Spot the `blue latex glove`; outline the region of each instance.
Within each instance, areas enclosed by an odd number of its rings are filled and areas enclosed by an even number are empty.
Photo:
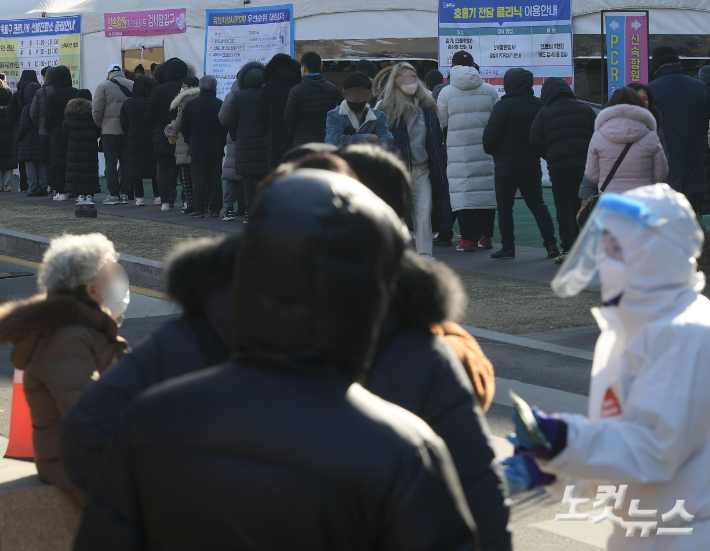
[[[524,424],[516,411],[510,416],[515,426],[515,433],[506,435],[506,437],[516,448],[520,448],[520,453],[543,459],[550,459],[554,457],[566,447],[566,423],[559,419],[551,418],[533,405],[532,410],[541,431],[551,445],[551,450],[535,441],[526,429]]]
[[[555,479],[555,477],[541,471],[535,462],[530,456],[519,454],[517,449],[515,455],[501,460],[500,463],[504,468],[505,475],[512,493],[529,490],[551,484]]]

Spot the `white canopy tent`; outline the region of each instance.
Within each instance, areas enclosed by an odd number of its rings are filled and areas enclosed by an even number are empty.
[[[242,7],[242,2],[236,5],[216,2],[212,0],[188,0],[184,5],[176,4],[175,0],[156,0],[149,5],[151,9],[186,7],[188,28],[186,34],[105,38],[103,13],[145,10],[146,4],[139,0],[10,0],[0,4],[0,19],[47,16],[65,14],[82,14],[82,87],[92,90],[105,78],[105,68],[108,63],[121,61],[122,52],[144,48],[164,48],[165,58],[180,57],[194,67],[198,74],[202,75],[205,38],[205,9]],[[437,0],[293,0],[295,16],[295,41],[337,40],[341,41],[373,39],[386,43],[386,39],[399,39],[434,38],[438,36]],[[650,34],[707,34],[710,27],[710,3],[693,0],[572,0],[575,34],[598,34],[600,25],[599,11],[603,9],[650,9]],[[253,8],[285,3],[289,0],[251,0],[248,6]]]

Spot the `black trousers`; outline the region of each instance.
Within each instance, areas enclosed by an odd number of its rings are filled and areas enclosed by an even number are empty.
[[[19,162],[20,189],[20,191],[25,192],[27,191],[29,186],[25,162]]]
[[[174,204],[177,196],[177,188],[178,168],[174,154],[169,156],[157,156],[157,182],[160,194],[162,204]]]
[[[516,192],[519,189],[528,208],[534,216],[545,247],[552,247],[556,245],[555,231],[552,219],[548,209],[543,200],[541,181],[542,173],[538,161],[537,165],[519,165],[508,167],[495,167],[495,186],[498,216],[498,223],[501,236],[502,248],[511,251],[515,249],[514,221],[513,212]]]
[[[549,171],[554,201],[562,249],[564,253],[570,251],[579,233],[579,229],[576,219],[576,215],[581,207],[582,200],[578,197],[579,190],[584,174],[585,166],[571,168],[553,169]]]
[[[461,237],[463,241],[471,239],[477,241],[482,237],[492,237],[494,232],[495,217],[496,209],[468,209],[456,211],[461,232]]]
[[[211,213],[220,213],[223,203],[223,197],[221,175],[223,157],[198,157],[192,156],[193,196],[193,208],[194,212],[205,212],[205,202],[206,188],[209,184],[209,191],[210,195],[209,208]]]
[[[137,178],[131,178],[131,191],[135,196],[136,198],[140,198],[144,197],[143,179]],[[158,196],[157,191],[157,185],[156,178],[151,178],[154,196]],[[129,199],[133,198],[129,193]]]
[[[54,177],[52,173],[51,164],[51,156],[50,135],[40,135],[41,147],[41,161],[44,166],[48,185],[51,189],[55,189],[54,181]]]
[[[64,193],[66,178],[66,165],[62,166],[52,166],[50,174],[54,175],[53,176],[53,183],[52,187],[56,192],[60,193]]]

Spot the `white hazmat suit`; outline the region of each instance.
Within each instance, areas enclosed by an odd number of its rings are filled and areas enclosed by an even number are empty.
[[[710,549],[710,301],[700,294],[705,284],[705,276],[697,271],[696,259],[701,252],[703,236],[692,209],[685,198],[663,183],[634,189],[621,196],[635,199],[655,214],[655,222],[649,227],[627,218],[608,216],[602,228],[615,236],[623,250],[622,297],[618,306],[594,309],[593,313],[602,331],[596,346],[592,370],[588,416],[561,414],[560,418],[568,424],[567,445],[553,460],[539,463],[542,470],[557,476],[560,486],[580,478],[594,498],[598,485],[629,485],[622,509],[613,511],[618,517],[635,521],[659,521],[659,527],[693,528],[692,535],[658,535],[654,529],[649,537],[625,537],[625,530],[617,526],[607,545],[610,550],[641,551],[696,551]],[[685,511],[695,517],[689,523],[679,517],[664,523],[660,516],[672,510],[677,500],[685,500]],[[627,514],[632,499],[640,499],[639,510],[658,510],[655,518],[632,518]]]

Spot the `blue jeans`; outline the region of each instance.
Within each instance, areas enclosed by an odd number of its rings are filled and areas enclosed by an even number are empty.
[[[234,210],[235,201],[237,204],[237,211],[242,212],[246,212],[245,199],[245,188],[243,180],[233,180],[225,179],[224,184],[224,200],[226,208]]]

